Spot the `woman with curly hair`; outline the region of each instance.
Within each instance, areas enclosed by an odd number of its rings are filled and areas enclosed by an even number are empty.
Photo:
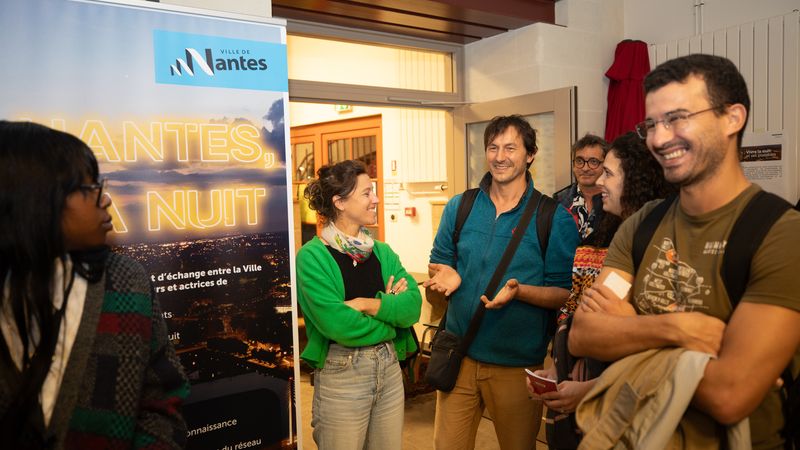
[[[317,179],[310,182],[304,194],[310,201],[310,206],[323,220],[322,234],[303,245],[297,256],[297,294],[305,319],[308,344],[300,357],[314,368],[314,392],[311,423],[316,444],[322,450],[401,449],[404,407],[404,388],[399,362],[417,347],[409,328],[420,318],[421,296],[415,281],[402,266],[396,253],[386,244],[373,239],[365,226],[376,223],[378,200],[365,166],[357,161],[349,160],[319,168]]]
[[[4,448],[25,449],[32,448],[182,448],[186,441],[186,426],[179,409],[188,392],[188,383],[167,334],[167,329],[158,303],[151,297],[150,284],[143,267],[128,258],[110,253],[105,245],[106,235],[112,228],[105,180],[99,178],[97,161],[91,149],[77,137],[33,123],[0,121],[0,280],[3,284],[0,309],[0,432]]]
[[[595,380],[606,367],[604,363],[587,358],[576,358],[569,354],[567,347],[567,339],[573,313],[577,307],[584,289],[591,286],[600,272],[611,241],[621,222],[630,216],[649,201],[666,197],[676,192],[676,188],[666,181],[661,167],[635,132],[630,132],[619,137],[612,143],[603,163],[603,173],[597,182],[602,194],[604,218],[597,230],[593,233],[577,248],[573,266],[573,283],[569,298],[560,311],[558,328],[553,341],[553,352],[554,366],[537,372],[540,376],[558,380],[558,390],[539,395],[534,392],[529,380],[529,390],[534,397],[540,398],[548,408],[546,430],[550,449],[576,449],[581,436],[575,421],[575,410],[579,402],[594,384]]]

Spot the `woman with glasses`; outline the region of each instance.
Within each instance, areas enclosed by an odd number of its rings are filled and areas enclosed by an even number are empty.
[[[98,166],[92,150],[75,136],[32,123],[0,121],[0,278],[3,284],[0,324],[0,431],[5,448],[125,448],[149,446],[153,448],[181,448],[186,442],[186,427],[178,409],[188,391],[188,384],[171,344],[158,304],[151,298],[149,282],[142,267],[128,258],[109,253],[104,241],[112,226],[108,209],[112,201],[105,191],[105,180],[98,180]]]
[[[398,257],[387,244],[373,239],[365,227],[376,223],[378,200],[365,166],[361,162],[349,160],[319,168],[317,179],[310,182],[305,193],[324,224],[321,234],[304,245],[296,256],[298,301],[304,314],[308,344],[300,357],[315,369],[312,423],[314,440],[321,450],[401,449],[404,406],[404,389],[399,361],[417,348],[410,327],[420,318],[421,296],[414,280],[401,265]]]
[[[605,215],[597,230],[577,248],[573,266],[572,287],[569,298],[560,312],[558,329],[553,341],[553,352],[554,366],[537,372],[540,376],[558,380],[558,390],[539,395],[534,392],[529,379],[528,386],[531,395],[542,400],[548,409],[546,427],[548,444],[551,449],[576,449],[580,440],[580,433],[575,422],[575,410],[579,402],[594,384],[594,380],[605,368],[605,364],[588,358],[576,358],[568,353],[567,340],[573,313],[578,306],[584,289],[591,286],[602,268],[611,240],[621,222],[630,216],[649,201],[666,197],[677,190],[664,179],[663,170],[636,133],[630,132],[619,137],[612,143],[603,163],[603,174],[596,180],[602,196],[602,204]]]

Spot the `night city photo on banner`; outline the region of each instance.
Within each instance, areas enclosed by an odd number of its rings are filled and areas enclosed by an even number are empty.
[[[291,292],[292,259],[286,155],[288,90],[285,28],[280,22],[218,17],[141,2],[134,4],[70,1],[29,0],[3,3],[0,19],[0,39],[8,50],[2,69],[0,117],[9,120],[30,120],[75,134],[92,148],[100,164],[101,176],[108,178],[114,230],[109,236],[113,251],[131,256],[145,267],[163,311],[172,341],[191,382],[191,392],[183,410],[188,424],[188,448],[204,449],[243,448],[295,448],[293,304]]]

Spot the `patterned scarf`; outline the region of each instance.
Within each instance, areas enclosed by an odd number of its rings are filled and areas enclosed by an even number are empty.
[[[594,231],[591,226],[590,219],[591,216],[588,211],[585,204],[585,200],[580,189],[576,189],[576,194],[573,199],[572,204],[569,210],[575,219],[578,227],[581,238],[584,239]]]
[[[329,222],[321,231],[321,239],[328,245],[340,252],[346,254],[352,258],[354,266],[367,260],[370,256],[374,245],[374,241],[366,227],[360,227],[357,237],[352,237],[347,235],[336,227],[333,222]]]

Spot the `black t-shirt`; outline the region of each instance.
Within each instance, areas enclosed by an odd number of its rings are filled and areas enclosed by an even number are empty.
[[[345,289],[345,301],[358,297],[375,298],[379,292],[385,289],[382,278],[380,261],[373,254],[362,263],[353,264],[353,260],[349,255],[342,253],[337,250],[327,246],[327,248],[339,266],[342,273],[343,281]]]

